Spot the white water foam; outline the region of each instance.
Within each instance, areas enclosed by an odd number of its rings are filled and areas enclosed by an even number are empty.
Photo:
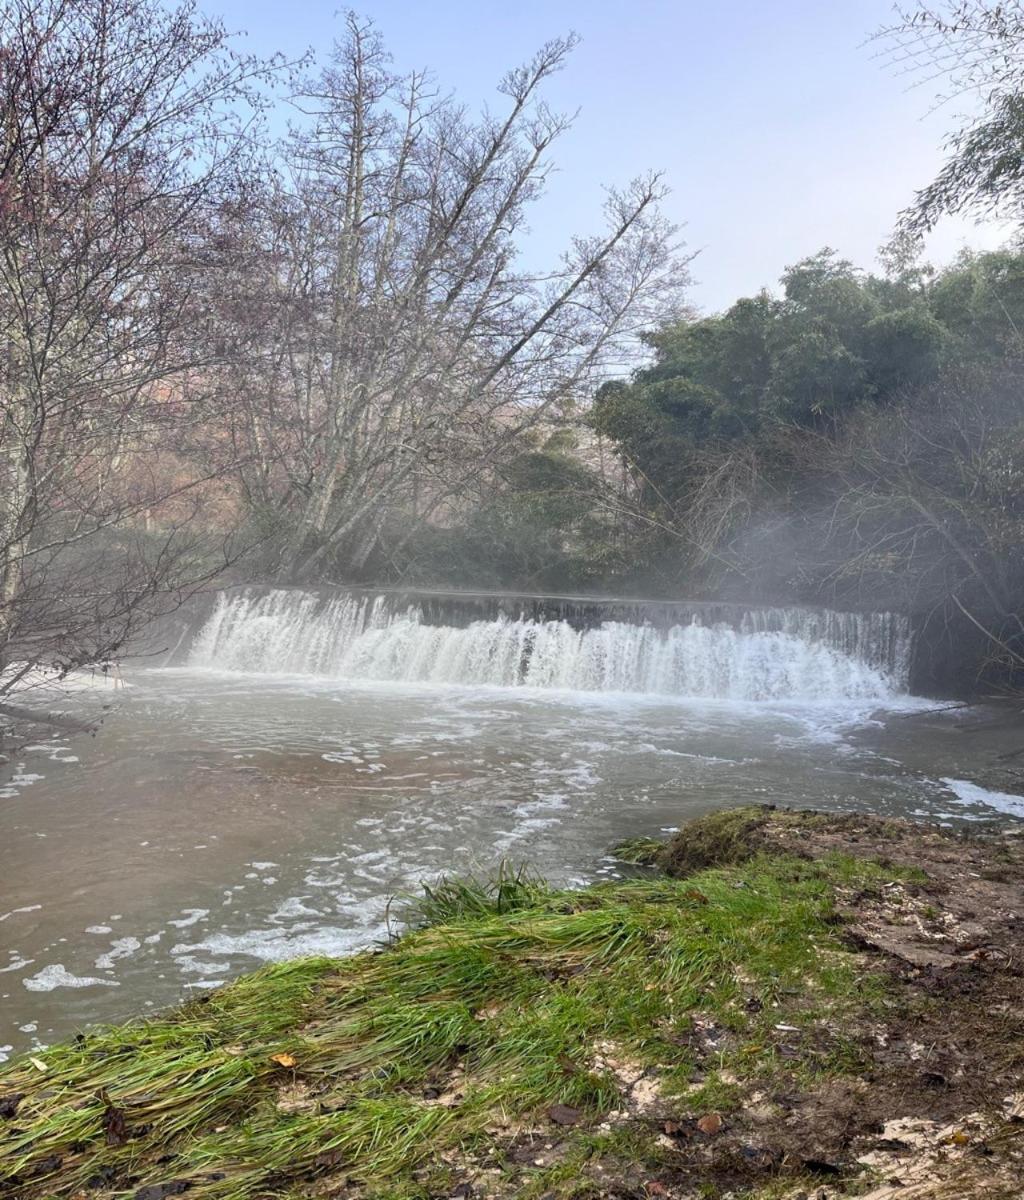
[[[60,987],[81,988],[98,986],[113,987],[121,986],[114,980],[85,976],[77,976],[67,970],[63,964],[58,963],[45,967],[35,975],[22,981],[24,987],[31,991],[48,992]]]
[[[314,594],[289,589],[260,593],[223,593],[212,616],[196,638],[190,660],[192,667],[229,671],[309,675],[336,679],[537,688],[610,693],[642,693],[740,701],[886,699],[905,689],[909,636],[901,619],[887,614],[832,613],[798,609],[748,610],[732,625],[719,621],[704,625],[698,608],[684,622],[665,629],[615,620],[580,630],[567,621],[501,617],[460,626],[429,624],[416,606],[395,609],[390,597],[366,598],[343,593],[325,601]]]
[[[955,795],[960,802],[969,805],[980,805],[1015,816],[1024,816],[1024,795],[1006,793],[988,789],[965,780],[950,778],[944,778],[940,781]]]

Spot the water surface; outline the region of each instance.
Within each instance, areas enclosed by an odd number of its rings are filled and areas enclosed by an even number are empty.
[[[101,723],[94,737],[55,738],[25,750],[0,781],[0,1055],[52,1041],[92,1022],[121,1019],[213,986],[263,962],[305,954],[341,954],[386,936],[390,901],[445,871],[489,873],[503,858],[526,863],[559,884],[579,885],[616,870],[607,849],[624,837],[668,832],[688,817],[720,806],[754,802],[957,820],[1002,820],[1024,810],[1019,796],[972,790],[968,745],[906,717],[926,705],[879,681],[876,695],[861,696],[863,674],[844,667],[851,695],[803,700],[812,687],[791,670],[798,696],[771,702],[545,688],[380,682],[274,673],[263,660],[259,672],[191,667],[130,673],[127,688],[65,696],[63,707]],[[738,646],[703,640],[724,678],[738,678],[735,657],[768,679],[782,678],[759,642]],[[826,661],[795,647],[793,662]]]

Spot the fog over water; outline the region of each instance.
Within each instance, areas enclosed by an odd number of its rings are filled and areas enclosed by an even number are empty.
[[[96,736],[55,739],[27,748],[0,782],[7,836],[0,846],[0,1054],[48,1042],[92,1021],[119,1019],[212,986],[263,962],[304,954],[340,954],[386,936],[389,899],[444,871],[491,871],[502,858],[528,863],[559,884],[579,884],[616,871],[607,849],[622,837],[664,833],[692,815],[728,804],[760,802],[957,820],[1002,820],[1024,814],[1024,800],[974,783],[955,738],[914,732],[912,713],[935,705],[905,694],[906,634],[894,620],[776,609],[703,624],[696,610],[685,623],[663,629],[616,620],[581,630],[568,622],[509,618],[438,626],[407,605],[343,595],[330,600],[290,592],[228,596],[185,647],[180,665],[131,671],[125,688],[86,690],[63,699],[63,707],[102,721]]]

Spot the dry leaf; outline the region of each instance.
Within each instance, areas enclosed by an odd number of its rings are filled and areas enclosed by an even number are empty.
[[[106,1144],[111,1147],[118,1147],[124,1145],[129,1139],[124,1111],[112,1104],[106,1094],[101,1091],[100,1098],[105,1106],[102,1122]]]
[[[712,1135],[716,1134],[721,1130],[723,1123],[723,1119],[719,1113],[713,1112],[704,1116],[697,1121],[697,1127],[703,1134]]]
[[[566,1105],[557,1104],[552,1106],[547,1110],[549,1118],[558,1125],[571,1126],[578,1123],[582,1115],[580,1110]]]
[[[288,1068],[292,1068],[297,1065],[297,1061],[291,1053],[283,1052],[271,1056],[271,1061],[282,1067]]]

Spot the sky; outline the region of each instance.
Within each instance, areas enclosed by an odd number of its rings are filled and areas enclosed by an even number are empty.
[[[565,70],[550,82],[546,95],[553,107],[580,112],[572,129],[555,148],[557,171],[532,216],[527,258],[532,263],[553,262],[572,235],[599,231],[602,189],[652,169],[661,170],[672,192],[665,207],[694,258],[691,301],[708,313],[776,282],[785,267],[829,245],[863,269],[875,269],[877,250],[891,232],[898,213],[932,177],[943,160],[942,140],[955,127],[958,109],[934,108],[934,94],[883,66],[867,38],[893,15],[890,0],[504,0],[362,0],[356,11],[375,20],[401,70],[428,67],[443,87],[474,108],[503,101],[495,89],[500,76],[550,38],[574,30],[582,39]],[[325,55],[340,27],[338,0],[201,0],[201,8],[246,36],[239,45],[256,54],[316,52]],[[994,248],[1006,239],[1006,230],[948,218],[929,239],[928,259],[940,266],[965,247]]]

